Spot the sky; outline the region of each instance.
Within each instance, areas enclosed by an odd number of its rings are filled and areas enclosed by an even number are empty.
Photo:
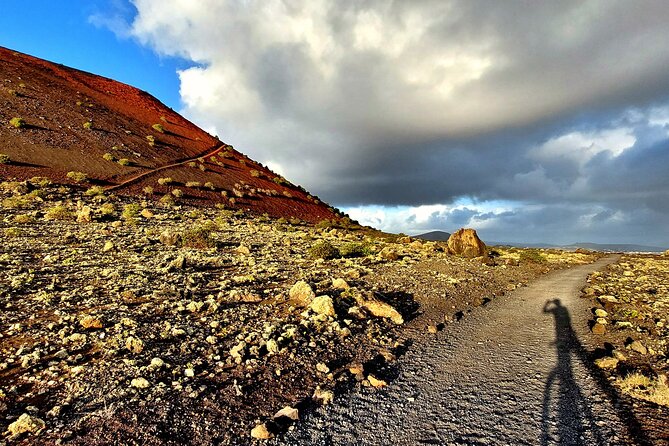
[[[488,241],[567,244],[572,242],[635,243],[669,248],[669,25],[669,3],[662,1],[591,0],[571,1],[418,0],[389,2],[384,0],[96,0],[59,2],[35,0],[28,15],[20,5],[4,7],[0,20],[0,45],[130,83],[149,92],[208,131],[364,223],[387,231],[411,234],[473,226]]]

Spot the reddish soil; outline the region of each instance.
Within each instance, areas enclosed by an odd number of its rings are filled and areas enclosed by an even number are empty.
[[[36,176],[47,177],[57,182],[68,183],[67,172],[77,171],[86,173],[90,179],[87,185],[100,184],[126,196],[140,194],[145,187],[152,186],[156,200],[176,187],[184,191],[184,199],[194,204],[223,203],[229,208],[278,217],[297,218],[312,222],[338,217],[335,211],[299,187],[286,182],[262,165],[250,159],[196,126],[146,92],[116,81],[60,65],[0,47],[0,153],[8,155],[12,162],[0,165],[0,178],[26,179]],[[22,118],[26,124],[23,128],[15,128],[8,123],[15,117]],[[212,183],[213,187],[184,187],[186,182]],[[164,187],[156,183],[159,178],[169,176],[175,181]],[[126,158],[131,164],[124,166],[115,161]],[[219,148],[224,150],[225,158],[216,156]],[[102,157],[108,153],[115,157],[110,161]],[[160,124],[163,129],[155,129],[154,124]],[[155,139],[152,144],[146,137]]]

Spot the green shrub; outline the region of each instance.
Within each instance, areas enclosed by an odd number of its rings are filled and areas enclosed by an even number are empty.
[[[117,161],[118,164],[124,166],[128,166],[132,164],[131,160],[130,160],[126,158],[122,158]]]
[[[547,261],[545,257],[541,253],[536,250],[529,249],[525,249],[520,251],[519,258],[520,262],[533,263],[544,263]]]
[[[112,203],[105,203],[103,204],[102,204],[99,210],[100,210],[100,214],[103,219],[110,219],[114,217],[115,217],[116,212],[116,208],[114,204]]]
[[[14,227],[10,227],[12,228],[6,228],[4,231],[5,236],[11,238],[20,236],[22,232],[21,229]]]
[[[308,256],[313,259],[331,259],[338,258],[340,255],[339,250],[327,241],[319,241],[311,247],[308,251]]]
[[[203,249],[215,247],[215,240],[212,239],[211,234],[211,230],[205,227],[200,226],[187,230],[182,233],[183,246],[193,248]]]
[[[0,164],[6,164],[10,163],[11,160],[9,156],[5,154],[0,153]]]
[[[160,198],[159,202],[164,205],[170,207],[168,206],[172,206],[176,203],[175,202],[172,196],[168,194],[165,194]]]
[[[29,182],[34,186],[42,188],[46,187],[52,184],[50,179],[49,179],[45,177],[33,177],[27,182]]]
[[[147,135],[146,138],[150,146],[154,146],[155,144],[155,137],[151,135]]]
[[[126,221],[130,222],[136,220],[139,216],[142,209],[140,205],[135,203],[131,203],[124,206],[121,217]]]
[[[371,247],[366,244],[355,242],[346,243],[339,248],[340,253],[342,257],[350,258],[357,257],[364,257],[372,254]]]
[[[18,214],[14,216],[13,221],[18,224],[26,224],[34,222],[35,220],[34,216],[30,214]]]
[[[48,209],[45,214],[45,218],[49,220],[69,220],[73,219],[73,214],[69,211],[65,205],[59,204],[61,205],[56,205]]]
[[[88,130],[92,129],[92,122],[88,121],[83,123],[83,128]]]
[[[102,158],[108,161],[113,161],[115,160],[115,156],[113,154],[109,153],[105,153]]]
[[[257,170],[253,169],[251,170],[250,171],[250,175],[257,178],[261,176],[260,172]]]
[[[15,117],[11,119],[10,118],[9,124],[16,128],[21,128],[25,127],[26,123],[25,120],[19,117]]]
[[[100,186],[93,186],[87,190],[84,194],[87,196],[100,196],[104,195],[104,188]]]
[[[164,133],[165,130],[163,125],[159,123],[155,123],[157,124],[153,124],[152,127],[154,130],[160,133]]]
[[[173,183],[173,179],[169,177],[164,177],[166,178],[159,178],[158,180],[158,184],[163,185],[168,185],[172,183]]]
[[[153,195],[154,191],[154,188],[150,186],[147,186],[143,188],[143,192],[147,195]]]
[[[190,182],[186,182],[185,186],[191,188],[198,188],[202,186],[200,182],[196,181],[188,181]]]
[[[334,225],[332,221],[327,219],[326,219],[319,221],[315,226],[316,228],[321,229],[326,229],[334,227]]]
[[[211,182],[205,182],[204,185],[204,187],[209,189],[213,191],[214,190],[216,189],[214,184]]]
[[[183,197],[184,194],[182,190],[178,189],[173,189],[171,192],[174,197],[179,198]]]
[[[69,171],[66,176],[73,181],[77,183],[79,183],[84,182],[88,180],[88,177],[86,173],[74,171]]]

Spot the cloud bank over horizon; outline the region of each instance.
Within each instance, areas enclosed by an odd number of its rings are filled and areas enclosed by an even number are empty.
[[[669,175],[669,30],[669,5],[661,1],[559,1],[543,3],[423,0],[413,2],[270,0],[227,1],[131,0],[137,12],[130,24],[113,26],[162,55],[182,57],[197,65],[179,72],[184,114],[230,143],[366,223],[387,230],[414,233],[434,229],[453,230],[460,226],[473,226],[489,239],[566,242],[578,240],[632,242],[669,245]]]

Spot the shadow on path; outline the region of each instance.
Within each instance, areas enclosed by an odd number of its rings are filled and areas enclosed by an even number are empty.
[[[541,445],[555,444],[562,445],[591,445],[604,446],[608,444],[602,427],[598,426],[592,412],[598,409],[588,396],[584,396],[574,377],[573,365],[574,360],[580,362],[594,379],[602,392],[611,400],[621,420],[627,424],[630,434],[640,446],[652,444],[644,433],[639,422],[628,405],[620,397],[616,389],[609,384],[606,377],[598,367],[594,365],[594,355],[586,350],[582,345],[572,327],[569,311],[558,298],[546,301],[542,312],[552,314],[555,322],[555,347],[557,351],[557,365],[550,373],[545,385],[542,409]]]

